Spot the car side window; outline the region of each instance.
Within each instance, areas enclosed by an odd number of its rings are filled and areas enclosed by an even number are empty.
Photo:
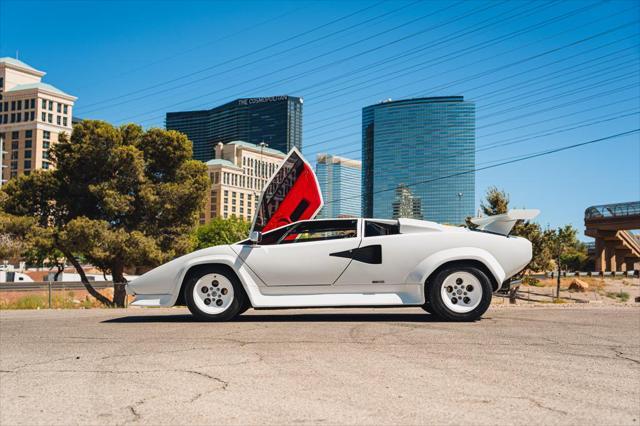
[[[312,221],[300,223],[294,228],[281,240],[279,244],[288,244],[295,243],[319,241],[357,237],[357,220],[332,220],[330,221]]]
[[[297,225],[295,223],[290,225],[286,226],[264,233],[260,242],[259,245],[273,245],[278,244],[284,235],[294,227]]]
[[[397,222],[393,223],[365,220],[365,237],[392,235],[399,234],[399,226]]]

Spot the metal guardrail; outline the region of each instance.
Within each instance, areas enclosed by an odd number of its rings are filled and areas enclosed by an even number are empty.
[[[84,283],[75,281],[73,282],[62,282],[56,281],[54,282],[0,282],[0,292],[23,291],[48,291],[49,289],[54,290],[84,290],[85,288]],[[113,283],[110,281],[91,281],[92,288],[99,289],[113,288]]]
[[[640,215],[640,201],[635,201],[631,202],[592,206],[585,210],[585,219],[591,219],[615,217],[620,217]]]

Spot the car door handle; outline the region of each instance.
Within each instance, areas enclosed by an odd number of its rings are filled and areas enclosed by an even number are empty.
[[[361,247],[340,252],[330,253],[329,256],[348,258],[361,262],[365,263],[376,264],[382,264],[382,256],[381,245],[368,245],[370,246]]]

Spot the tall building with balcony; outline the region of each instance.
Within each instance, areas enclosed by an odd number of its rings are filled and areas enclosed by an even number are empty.
[[[361,213],[361,162],[337,156],[326,154],[318,154],[316,161],[316,173],[325,205],[317,217],[323,218],[354,217],[359,217]]]
[[[206,162],[212,186],[206,199],[206,204],[200,218],[200,223],[208,223],[212,218],[219,217],[225,218],[234,217],[252,221],[258,206],[259,199],[263,189],[286,156],[284,153],[264,146],[257,145],[242,141],[233,141],[226,144],[218,143],[215,148],[215,158]]]
[[[207,110],[176,112],[167,112],[166,117],[166,129],[171,130],[177,130],[186,134],[193,143],[193,158],[206,162],[214,158],[215,147],[221,142],[226,144],[232,141],[239,140],[255,144],[266,143],[272,148],[286,153],[294,146],[302,150],[302,98],[289,96],[272,96],[274,97],[250,98],[238,99],[220,106]]]
[[[15,58],[2,57],[0,61],[0,136],[3,140],[3,148],[6,153],[3,157],[2,179],[7,180],[22,174],[28,174],[37,169],[47,169],[52,167],[49,157],[49,147],[57,141],[60,134],[64,132],[70,134],[72,130],[72,112],[74,103],[77,98],[41,81],[45,73],[34,68]]]
[[[382,218],[410,217],[452,224],[463,224],[466,217],[474,215],[475,192],[475,104],[464,100],[462,96],[420,98],[385,102],[363,108],[362,119],[362,216]]]

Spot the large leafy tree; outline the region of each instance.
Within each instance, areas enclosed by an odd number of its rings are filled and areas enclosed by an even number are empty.
[[[75,126],[71,136],[61,135],[58,143],[51,147],[51,156],[56,165],[54,170],[41,170],[12,180],[3,187],[4,197],[0,197],[0,202],[5,213],[20,217],[30,217],[40,235],[46,235],[52,249],[60,252],[75,267],[88,291],[106,305],[123,306],[126,297],[123,272],[126,267],[142,265],[152,266],[191,250],[194,243],[192,231],[202,206],[209,183],[206,165],[191,159],[191,144],[187,137],[179,132],[156,129],[145,131],[139,126],[130,124],[118,128],[102,121],[86,120]],[[77,257],[81,257],[114,277],[114,297],[111,301],[92,288]]]
[[[197,248],[200,249],[212,246],[235,243],[247,237],[250,227],[250,223],[241,219],[233,217],[228,219],[216,218],[212,219],[209,223],[198,227],[195,232],[195,236],[197,241]]]

